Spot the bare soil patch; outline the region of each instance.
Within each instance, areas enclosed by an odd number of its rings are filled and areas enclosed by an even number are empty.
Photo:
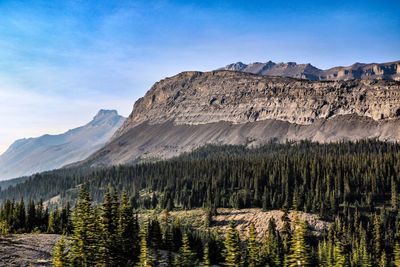
[[[0,236],[0,266],[52,266],[52,251],[55,244],[60,237],[60,235],[48,234],[12,234],[14,235]]]

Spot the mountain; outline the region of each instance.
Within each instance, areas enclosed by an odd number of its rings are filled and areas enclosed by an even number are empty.
[[[282,63],[275,63],[271,61],[264,63],[257,62],[249,64],[245,64],[241,62],[230,64],[220,69],[221,70],[225,70],[238,71],[262,75],[298,78],[316,81],[317,80],[340,80],[363,79],[374,79],[395,80],[400,81],[400,61],[384,63],[372,63],[368,64],[360,63],[356,63],[350,66],[344,67],[336,67],[325,70],[320,69],[310,64],[298,64],[294,62]]]
[[[38,172],[58,168],[70,163],[84,159],[103,146],[123,123],[125,118],[121,116],[114,110],[100,110],[91,122],[81,127],[70,130],[65,133],[57,135],[44,135],[40,137],[17,140],[0,157],[0,180],[28,175]]]
[[[164,79],[154,84],[144,97],[137,100],[130,115],[108,144],[85,160],[78,164],[90,166],[99,166],[131,163],[148,158],[168,158],[209,143],[218,144],[236,144],[259,145],[273,140],[281,142],[308,139],[314,141],[325,142],[374,138],[387,141],[400,141],[400,82],[381,80],[321,81],[312,81],[281,77],[272,77],[233,71],[213,71],[211,72],[184,72],[172,77]]]

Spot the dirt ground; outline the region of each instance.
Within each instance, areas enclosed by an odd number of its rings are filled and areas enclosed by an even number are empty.
[[[0,266],[4,267],[13,266],[52,266],[52,259],[51,259],[53,247],[60,237],[59,235],[45,234],[14,234],[16,235],[0,236]]]
[[[279,210],[263,211],[261,209],[253,208],[237,210],[233,209],[226,209],[222,208],[218,210],[218,215],[214,216],[213,215],[211,229],[219,233],[223,236],[226,232],[229,226],[229,222],[232,221],[235,223],[236,227],[240,234],[241,238],[245,238],[248,234],[250,224],[254,224],[257,236],[260,240],[264,238],[267,232],[269,220],[274,217],[278,230],[282,230],[284,224],[282,218],[284,212]],[[170,212],[170,220],[173,221],[179,218],[180,224],[187,225],[195,229],[206,230],[204,226],[205,216],[205,211],[202,209],[193,209],[195,210],[181,211],[174,211]],[[313,234],[317,235],[323,231],[329,228],[330,223],[320,219],[318,215],[307,213],[294,211],[290,211],[288,216],[292,224],[296,218],[302,221],[307,221]],[[138,216],[143,219],[157,217],[163,222],[164,213],[155,213],[147,212]]]

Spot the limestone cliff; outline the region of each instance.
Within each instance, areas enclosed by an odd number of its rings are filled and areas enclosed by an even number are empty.
[[[108,144],[82,163],[92,166],[133,163],[140,158],[167,158],[209,143],[258,145],[273,139],[278,141],[307,139],[322,142],[371,138],[389,141],[400,141],[400,82],[380,80],[324,81],[313,81],[279,77],[271,77],[235,71],[215,71],[211,72],[185,72],[158,82],[141,98],[135,103],[132,113]]]
[[[334,116],[353,114],[370,118],[376,121],[400,118],[400,82],[364,80],[317,82],[287,78],[261,76],[238,72],[223,71],[205,72],[185,72],[157,83],[148,91],[144,98],[139,99],[135,104],[132,113],[116,134],[119,135],[136,125],[146,121],[153,124],[171,121],[175,124],[185,124],[194,125],[212,123],[221,121],[230,122],[237,124],[271,119],[285,121],[302,125],[308,125],[313,123],[318,119],[326,119]]]

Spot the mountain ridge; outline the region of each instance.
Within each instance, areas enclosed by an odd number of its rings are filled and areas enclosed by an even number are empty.
[[[266,76],[243,72],[218,70],[209,72],[185,72],[156,82],[144,96],[136,101],[132,112],[107,145],[79,164],[85,164],[91,166],[104,166],[133,163],[141,158],[168,158],[209,143],[216,144],[242,144],[259,145],[272,140],[283,142],[287,140],[309,140],[321,142],[331,142],[343,140],[355,140],[371,138],[387,141],[400,141],[400,81],[374,80],[328,81],[313,81],[295,78]]]
[[[309,63],[303,64],[299,64],[295,62],[277,63],[270,61],[265,63],[257,62],[246,64],[239,62],[233,63],[219,69],[217,70],[224,70],[239,71],[262,75],[288,77],[306,79],[315,81],[322,80],[340,80],[363,79],[369,79],[400,80],[400,60],[383,63],[355,63],[349,66],[338,66],[323,70],[314,66]]]
[[[67,164],[84,159],[92,153],[103,146],[108,141],[118,127],[121,126],[125,118],[121,116],[114,110],[105,110],[101,109],[90,122],[82,126],[72,129],[60,134],[53,135],[47,134],[37,137],[25,138],[17,140],[0,156],[0,179],[8,179],[32,174],[38,172],[59,168]]]

